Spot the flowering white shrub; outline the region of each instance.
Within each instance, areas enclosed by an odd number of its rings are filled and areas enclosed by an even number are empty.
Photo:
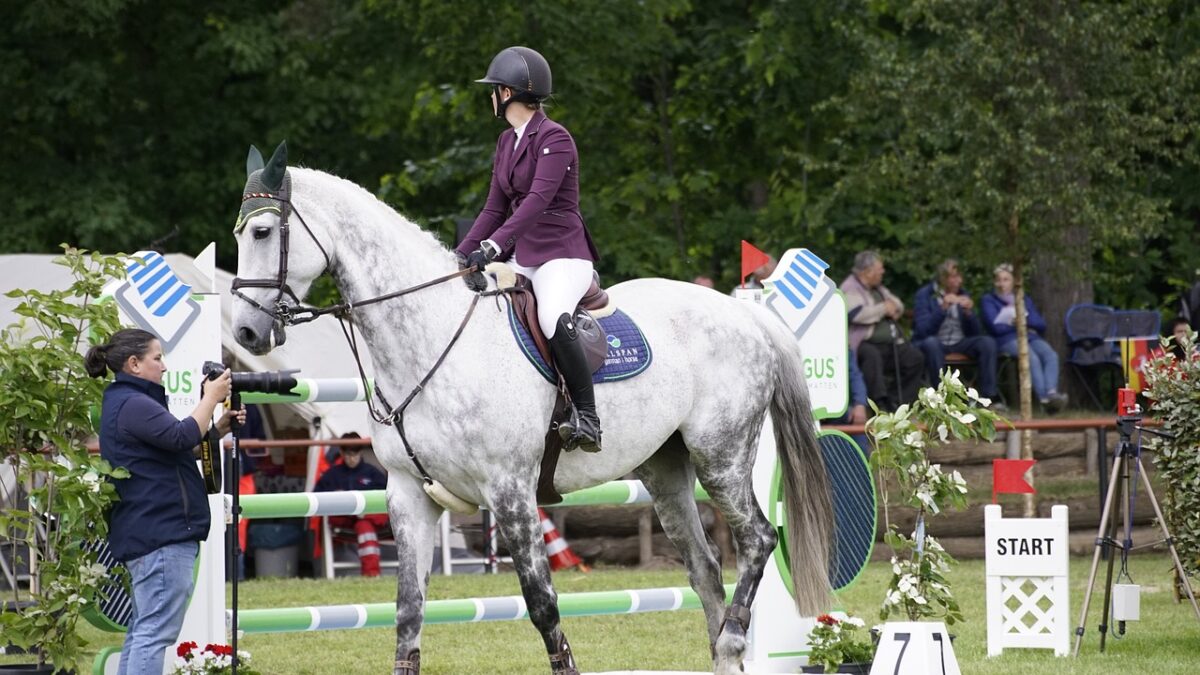
[[[892,577],[880,611],[880,617],[905,616],[910,620],[941,618],[948,626],[963,619],[945,576],[954,560],[934,538],[925,535],[925,518],[949,508],[960,509],[966,506],[967,485],[959,472],[944,473],[939,464],[930,464],[927,453],[930,448],[947,441],[972,439],[993,440],[998,416],[985,408],[991,402],[962,383],[957,370],[946,370],[937,388],[923,388],[913,406],[902,405],[893,413],[882,413],[871,402],[876,414],[865,427],[875,442],[871,463],[880,484],[880,495],[887,515],[888,489],[893,482],[903,503],[917,510],[916,528],[911,537],[904,536],[889,522],[884,540],[892,550]]]

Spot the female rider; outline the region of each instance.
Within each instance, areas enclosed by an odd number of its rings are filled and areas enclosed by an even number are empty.
[[[600,451],[601,432],[595,404],[591,374],[573,322],[574,310],[590,286],[598,253],[579,210],[578,152],[569,131],[546,116],[541,104],[552,92],[551,70],[543,56],[527,47],[510,47],[496,54],[480,83],[490,85],[494,114],[512,126],[500,134],[495,151],[490,189],[485,205],[456,252],[462,267],[481,270],[491,260],[503,260],[531,282],[537,299],[539,325],[550,342],[553,359],[564,380],[577,415],[560,430],[569,449],[576,446],[588,452]],[[466,277],[467,285],[477,292],[486,289],[486,281],[479,272]]]

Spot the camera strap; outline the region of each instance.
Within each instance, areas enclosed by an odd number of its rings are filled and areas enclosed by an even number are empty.
[[[201,437],[200,450],[201,471],[208,494],[217,494],[223,492],[220,444],[220,438],[214,425],[210,425],[206,434]]]

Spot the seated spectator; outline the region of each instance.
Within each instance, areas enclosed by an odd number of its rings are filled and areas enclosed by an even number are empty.
[[[832,421],[835,423],[851,425],[864,425],[868,417],[868,398],[865,381],[862,372],[857,363],[857,356],[853,350],[849,350],[848,359],[848,371],[849,399],[847,411],[842,417]],[[860,447],[865,455],[869,455],[871,451],[869,443],[864,432],[850,435]]]
[[[1059,358],[1052,346],[1044,339],[1046,324],[1029,295],[1025,295],[1024,300],[1028,333],[1030,375],[1033,392],[1043,407],[1050,412],[1057,412],[1066,406],[1067,394],[1058,392],[1059,376]],[[1012,266],[1006,263],[994,268],[994,290],[984,295],[981,301],[984,324],[994,337],[1000,353],[1016,357],[1018,352]]]
[[[901,404],[914,401],[922,382],[924,363],[921,352],[905,341],[897,322],[904,312],[904,304],[881,283],[885,270],[882,257],[874,251],[862,251],[856,255],[852,272],[839,286],[847,302],[849,322],[849,348],[857,354],[857,362],[866,385],[867,395],[882,410],[894,411]],[[895,372],[895,388],[891,390],[887,387],[886,372]]]
[[[330,467],[315,484],[314,491],[374,490],[386,488],[387,476],[379,469],[362,459],[363,446],[342,446],[340,450],[341,462]],[[386,514],[362,514],[345,516],[332,516],[328,519],[332,527],[352,528],[356,532],[362,575],[366,577],[378,576],[380,572],[380,550],[376,532],[378,528],[391,528]],[[342,434],[341,439],[362,438],[356,432]]]
[[[919,289],[914,302],[914,341],[924,355],[926,368],[931,382],[936,383],[945,364],[945,354],[962,353],[975,360],[978,368],[978,378],[981,395],[992,400],[991,407],[1000,410],[1005,408],[998,400],[997,373],[997,349],[995,340],[990,336],[982,334],[972,298],[962,289],[962,277],[956,260],[948,259],[938,266],[937,279]]]
[[[1168,353],[1172,355],[1178,360],[1183,360],[1189,358],[1184,346],[1188,337],[1190,326],[1188,319],[1181,316],[1172,320],[1168,325],[1172,338],[1169,349],[1165,349],[1161,346],[1155,348],[1151,354],[1151,358],[1158,358]],[[1200,345],[1193,344],[1190,358],[1200,358],[1200,354],[1197,350]]]

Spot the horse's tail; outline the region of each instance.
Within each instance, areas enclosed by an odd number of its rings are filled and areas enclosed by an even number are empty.
[[[779,354],[776,387],[770,403],[770,408],[782,477],[786,540],[794,600],[800,613],[806,616],[815,616],[829,609],[831,590],[829,573],[833,552],[834,517],[829,479],[818,440],[803,368],[803,358],[795,338],[777,321],[768,321],[773,324],[767,330]]]

